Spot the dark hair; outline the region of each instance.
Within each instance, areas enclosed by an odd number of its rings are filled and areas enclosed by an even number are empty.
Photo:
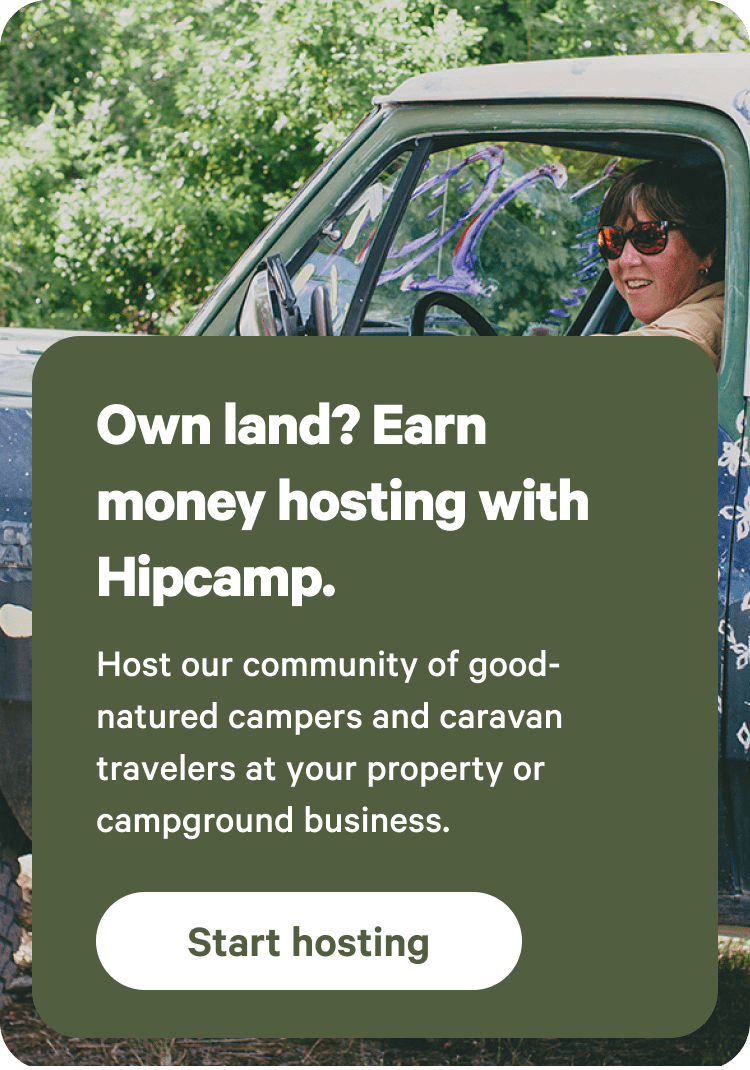
[[[599,225],[613,225],[622,220],[636,220],[639,201],[651,218],[677,223],[693,251],[701,258],[712,252],[716,253],[706,281],[713,282],[724,278],[725,218],[725,193],[723,176],[712,169],[655,161],[639,165],[618,177],[608,191],[600,210]]]

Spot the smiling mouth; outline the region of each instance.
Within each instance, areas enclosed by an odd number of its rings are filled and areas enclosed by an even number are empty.
[[[636,280],[626,280],[625,285],[628,291],[631,292],[644,289],[652,284],[650,280],[642,280],[638,279]]]

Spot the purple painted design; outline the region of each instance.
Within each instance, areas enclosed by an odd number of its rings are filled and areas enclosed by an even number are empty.
[[[447,181],[470,163],[484,159],[490,164],[482,190],[471,206],[450,226],[446,232],[418,255],[400,266],[383,271],[378,281],[379,285],[407,275],[416,267],[449,240],[491,194],[504,163],[504,152],[501,146],[484,146],[476,152],[471,154],[456,165],[420,184],[410,197],[411,201],[439,186],[444,189]],[[410,279],[408,286],[401,288],[414,289],[421,288],[413,284]],[[400,254],[392,249],[387,259],[391,259]]]
[[[388,255],[388,258],[409,255],[429,242],[440,232],[434,227],[430,232],[404,244],[400,249],[396,250],[392,248]]]
[[[381,273],[378,285],[403,277],[402,290],[439,290],[458,294],[485,295],[493,291],[494,286],[485,286],[476,276],[476,260],[479,241],[484,230],[497,213],[524,189],[544,178],[551,180],[556,189],[562,188],[567,180],[567,172],[561,164],[544,164],[519,177],[477,215],[478,208],[487,201],[495,186],[504,162],[504,151],[498,146],[484,146],[454,167],[422,184],[413,194],[411,200],[439,185],[441,193],[448,179],[469,163],[484,159],[490,164],[482,191],[469,208],[438,238],[405,263]],[[455,235],[467,220],[471,220],[460,237],[452,256],[451,273],[442,279],[432,273],[422,280],[407,278],[413,270]],[[391,252],[391,257],[405,253],[403,248],[398,254]]]
[[[570,196],[569,200],[573,201],[577,199],[611,177],[614,170],[621,161],[620,156],[612,160],[606,167],[601,176],[580,189]]]
[[[750,121],[750,89],[740,91],[735,97],[733,103],[734,108],[747,120]]]
[[[490,295],[497,287],[497,283],[480,281],[476,273],[479,241],[491,220],[524,189],[546,177],[559,191],[567,181],[567,170],[559,163],[543,164],[513,180],[505,190],[493,198],[493,192],[505,162],[504,151],[500,145],[485,145],[456,164],[422,182],[412,194],[410,201],[428,193],[433,197],[441,196],[448,187],[449,181],[470,163],[486,160],[488,167],[482,188],[471,205],[440,235],[437,228],[406,243],[399,249],[391,248],[386,262],[406,258],[400,265],[386,268],[381,274],[377,286],[401,278],[401,292],[439,290],[443,292],[479,296]],[[588,289],[580,283],[587,283],[600,273],[600,259],[595,238],[596,228],[589,225],[575,235],[579,241],[570,248],[581,252],[568,294],[557,299],[568,308],[549,309],[543,322],[558,325],[560,320],[571,319],[569,309],[579,306]],[[450,273],[443,278],[433,273],[422,279],[414,279],[412,272],[458,233],[458,239],[452,255]],[[573,202],[611,178],[621,159],[615,158],[608,163],[599,177],[569,196]],[[583,214],[584,220],[598,215],[600,206],[596,205]],[[456,188],[460,193],[466,190],[476,181],[471,177]],[[425,219],[432,220],[441,211],[442,206],[431,210]]]

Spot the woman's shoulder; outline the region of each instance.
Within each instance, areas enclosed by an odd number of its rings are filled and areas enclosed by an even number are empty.
[[[701,288],[680,304],[662,315],[656,320],[629,333],[627,337],[662,337],[667,336],[682,337],[695,342],[710,355],[717,367],[720,359],[723,324],[724,300],[724,281]]]
[[[706,323],[718,328],[720,334],[723,324],[724,300],[724,282],[720,281],[702,288],[651,323],[648,328],[664,329],[684,326],[687,330],[693,323],[697,324]],[[645,326],[639,330],[646,330]]]
[[[669,312],[664,314],[665,316],[684,308],[698,306],[712,308],[723,308],[725,288],[725,282],[722,280],[701,288]]]

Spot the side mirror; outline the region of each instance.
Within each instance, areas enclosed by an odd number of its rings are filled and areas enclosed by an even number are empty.
[[[238,333],[242,336],[295,336],[302,333],[302,323],[290,279],[282,259],[278,254],[267,257],[266,265],[253,277],[244,300],[238,323]]]
[[[328,288],[322,284],[316,286],[311,296],[310,316],[303,328],[301,315],[287,270],[280,255],[272,255],[252,279],[243,303],[238,323],[238,335],[243,336],[297,336],[301,335],[328,336],[333,334],[331,304]]]
[[[273,314],[268,283],[268,272],[264,268],[253,277],[244,299],[238,323],[238,334],[242,336],[275,336],[279,333]]]

